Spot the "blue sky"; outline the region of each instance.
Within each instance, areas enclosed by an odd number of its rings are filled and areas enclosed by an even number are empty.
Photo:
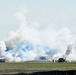
[[[22,13],[25,9],[26,11],[27,9],[26,18],[28,22],[32,21],[36,21],[40,23],[41,27],[46,27],[48,25],[61,28],[64,27],[68,27],[74,34],[76,31],[76,0],[0,0],[0,40],[3,40],[6,36],[8,32],[12,31],[17,29],[18,25],[15,19],[14,15],[15,13],[21,11]]]

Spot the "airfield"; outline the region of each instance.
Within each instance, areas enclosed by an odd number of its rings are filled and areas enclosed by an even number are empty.
[[[26,74],[37,72],[41,72],[46,71],[44,72],[49,71],[57,71],[55,70],[60,71],[65,71],[70,70],[68,71],[73,70],[75,70],[76,71],[76,62],[57,62],[53,63],[55,62],[45,61],[39,61],[37,62],[27,62],[13,63],[0,63],[0,74],[1,75],[1,74],[4,75],[8,74],[6,75],[10,74],[10,75],[18,73],[28,73]],[[75,73],[76,73],[76,72],[75,72]]]

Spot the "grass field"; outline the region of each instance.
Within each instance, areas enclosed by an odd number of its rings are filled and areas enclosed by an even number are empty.
[[[6,73],[13,72],[26,72],[24,71],[29,72],[40,71],[44,71],[57,70],[76,70],[76,63],[74,62],[69,62],[59,63],[45,62],[24,62],[22,63],[0,63],[0,73],[3,73],[1,72],[5,73],[6,71]]]

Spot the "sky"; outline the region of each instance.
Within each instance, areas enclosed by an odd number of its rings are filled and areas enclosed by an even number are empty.
[[[39,23],[42,30],[42,28],[47,28],[45,27],[49,26],[57,28],[60,28],[67,27],[74,33],[76,33],[76,20],[75,22],[76,18],[76,0],[0,0],[0,40],[4,40],[9,32],[11,31],[15,31],[18,28],[19,24],[17,20],[16,21],[15,13],[20,12],[22,12],[26,18],[26,19],[28,23],[31,22],[35,21]]]

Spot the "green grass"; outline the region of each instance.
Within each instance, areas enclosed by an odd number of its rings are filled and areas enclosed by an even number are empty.
[[[74,62],[69,63],[69,62],[62,63],[58,63],[46,62],[25,62],[23,63],[0,63],[0,72],[14,72],[18,71],[16,72],[21,71],[42,71],[55,70],[76,70],[76,63]]]
[[[53,68],[51,69],[56,68],[62,69],[67,68],[65,69],[71,68],[69,69],[73,68],[76,69],[76,63],[58,63],[44,62],[26,62],[24,63],[0,63],[0,70],[7,69],[24,69],[31,68],[32,69],[37,68],[41,68],[39,69],[44,68],[50,69]]]

